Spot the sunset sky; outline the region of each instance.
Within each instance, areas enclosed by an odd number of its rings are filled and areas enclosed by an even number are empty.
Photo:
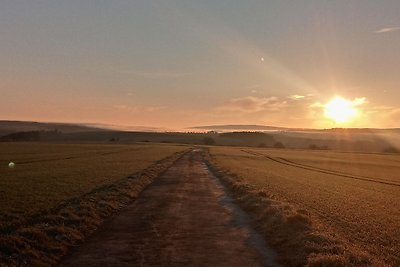
[[[200,125],[227,124],[258,124],[293,127],[400,127],[400,0],[349,0],[325,1],[321,0],[219,1],[173,1],[37,0],[1,0],[0,8],[0,119],[113,124],[150,126],[174,129]],[[347,110],[343,115],[343,104]]]

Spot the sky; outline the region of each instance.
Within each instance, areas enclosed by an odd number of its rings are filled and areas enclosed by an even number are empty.
[[[257,124],[292,127],[317,128],[344,127],[400,127],[400,0],[336,0],[262,0],[177,1],[125,0],[114,1],[96,0],[1,0],[0,8],[0,119],[57,122],[98,123],[115,125],[148,126],[169,129],[180,129],[191,126],[225,124]]]

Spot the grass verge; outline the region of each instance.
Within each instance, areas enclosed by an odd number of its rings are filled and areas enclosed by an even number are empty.
[[[243,178],[238,176],[230,171],[219,166],[217,162],[209,152],[205,151],[204,157],[209,167],[229,190],[231,194],[238,203],[251,217],[258,232],[263,235],[266,241],[277,253],[277,261],[285,266],[307,266],[311,267],[322,266],[388,266],[353,244],[346,243],[343,238],[336,234],[334,229],[326,230],[327,226],[323,225],[306,210],[296,208],[296,205],[279,200],[275,198],[273,192],[268,192],[261,188],[247,182]]]
[[[0,222],[0,266],[53,266],[65,255],[70,247],[80,243],[89,235],[108,217],[135,200],[143,189],[147,186],[157,177],[165,171],[179,158],[186,152],[182,152],[178,152],[164,159],[158,161],[142,171],[108,185],[97,188],[77,198],[69,199],[56,207],[33,215],[26,219],[4,222]]]

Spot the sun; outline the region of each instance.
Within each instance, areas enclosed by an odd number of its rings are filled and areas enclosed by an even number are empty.
[[[341,124],[350,122],[351,121],[359,114],[359,110],[356,108],[357,104],[353,101],[347,100],[341,97],[335,97],[335,98],[326,104],[325,103],[324,109],[324,113],[325,117],[334,121]]]

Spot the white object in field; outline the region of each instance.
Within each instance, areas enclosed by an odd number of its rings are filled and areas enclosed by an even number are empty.
[[[10,162],[8,165],[9,168],[14,168],[15,167],[15,163],[14,162]]]

